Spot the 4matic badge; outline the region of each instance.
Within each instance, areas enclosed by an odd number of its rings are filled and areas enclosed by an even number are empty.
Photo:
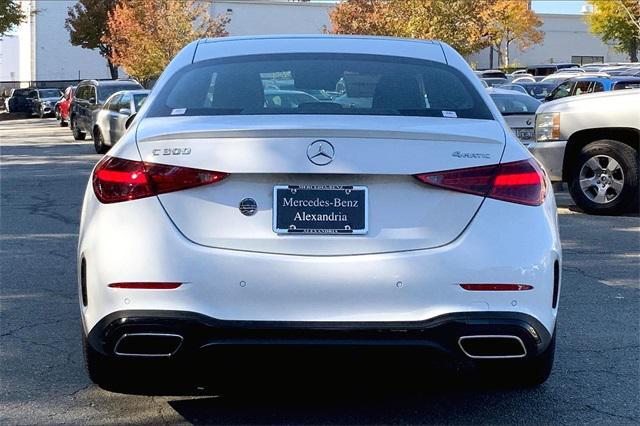
[[[487,159],[491,158],[491,155],[487,153],[473,153],[456,151],[452,153],[453,158],[454,157],[461,158],[471,158],[475,159],[480,158]]]

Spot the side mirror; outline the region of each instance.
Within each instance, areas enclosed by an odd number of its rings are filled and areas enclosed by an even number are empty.
[[[95,104],[96,102],[96,98],[94,97],[90,97],[89,100],[88,100],[90,104]]]
[[[129,117],[125,123],[125,129],[128,129],[130,126],[133,120],[137,114],[136,112]]]
[[[551,94],[544,97],[544,102],[552,101],[553,99]]]
[[[127,115],[127,116],[131,115],[131,110],[128,108],[122,108],[119,110],[119,114]]]

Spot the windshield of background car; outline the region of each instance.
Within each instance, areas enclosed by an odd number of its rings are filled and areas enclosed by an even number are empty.
[[[141,85],[135,84],[128,84],[124,85],[110,85],[100,86],[98,89],[98,93],[99,101],[103,103],[113,94],[119,91],[126,90],[131,90],[142,89]]]
[[[538,98],[544,98],[548,96],[553,90],[556,86],[553,84],[535,84],[533,85],[526,85],[524,86],[528,93],[532,96]]]
[[[148,95],[149,94],[143,93],[145,94],[134,94],[134,103],[136,111],[140,111],[139,110],[144,102]]]
[[[56,89],[46,89],[44,90],[40,90],[39,93],[40,94],[40,98],[50,98],[58,97],[62,96],[60,90]]]
[[[613,91],[614,90],[635,89],[636,89],[640,88],[640,80],[634,80],[632,81],[619,81],[614,83]]]
[[[297,114],[369,115],[392,115],[471,118],[476,119],[493,119],[490,111],[470,81],[455,68],[436,62],[406,58],[374,55],[317,53],[313,54],[284,54],[256,55],[209,60],[187,66],[176,73],[162,88],[149,109],[149,117],[162,117],[174,115],[201,116],[206,115]],[[297,93],[295,102],[281,101],[291,96],[291,91]],[[319,91],[330,96],[316,97]],[[282,96],[278,97],[277,90],[283,90]]]
[[[12,96],[17,97],[25,97],[29,94],[30,90],[31,89],[19,89],[14,91],[12,95]]]
[[[534,114],[539,106],[541,105],[541,102],[528,95],[495,94],[491,94],[491,96],[502,115],[525,115]]]

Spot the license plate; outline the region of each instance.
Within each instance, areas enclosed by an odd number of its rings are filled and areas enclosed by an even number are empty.
[[[368,195],[367,188],[363,186],[313,186],[280,185],[274,187],[273,230],[279,234],[328,234],[351,235],[366,234],[368,230]]]
[[[528,141],[533,139],[534,131],[533,129],[517,129],[516,132],[517,137],[521,140],[526,140]]]

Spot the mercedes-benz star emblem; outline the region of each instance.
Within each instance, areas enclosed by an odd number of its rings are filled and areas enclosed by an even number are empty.
[[[329,164],[333,160],[335,152],[333,145],[329,142],[325,140],[316,140],[310,144],[307,150],[307,155],[309,160],[313,163],[317,165],[322,166]]]

